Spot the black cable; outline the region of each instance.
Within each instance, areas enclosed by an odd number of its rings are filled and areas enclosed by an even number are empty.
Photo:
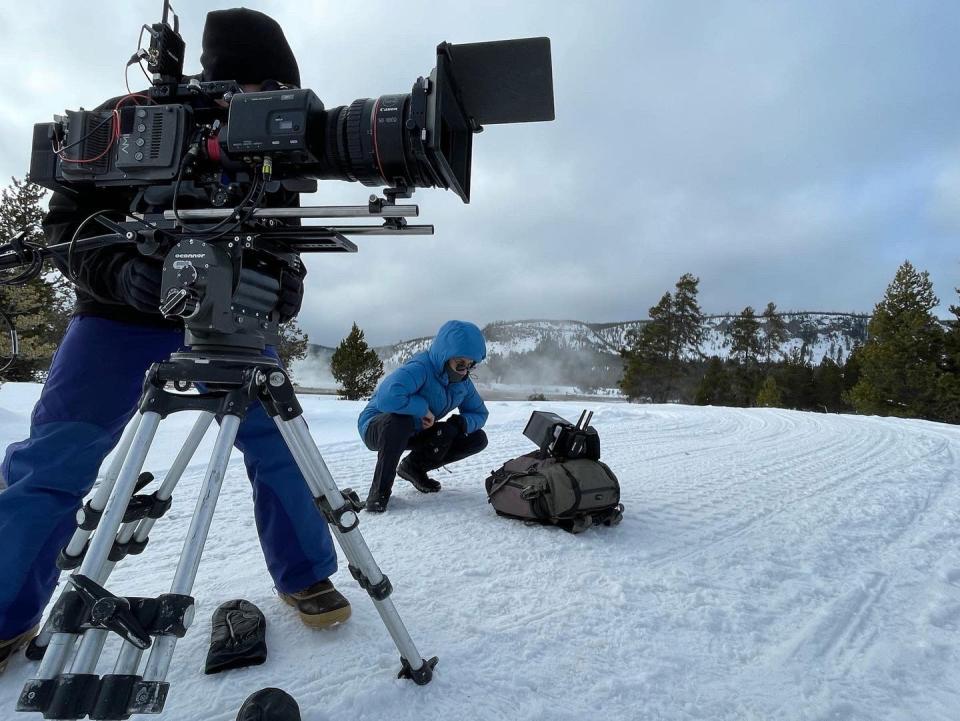
[[[10,278],[4,278],[0,279],[0,286],[19,286],[24,285],[40,275],[42,269],[43,261],[38,251],[37,247],[31,244],[24,244],[24,247],[28,249],[30,253],[30,264],[22,271],[17,275]]]
[[[195,228],[187,224],[180,218],[177,206],[180,186],[182,181],[183,173],[188,163],[193,157],[189,154],[185,155],[178,172],[174,187],[174,191],[172,205],[172,211],[175,219],[184,230],[195,233],[203,233],[215,231],[220,227],[231,221],[233,214],[237,212],[237,208],[233,210],[229,216],[212,227],[208,229]]]
[[[4,311],[0,310],[0,320],[6,325],[9,330],[11,349],[10,356],[0,367],[0,372],[4,371],[11,366],[17,357],[19,352],[19,343],[15,325],[13,321]]]
[[[72,281],[76,284],[80,284],[73,272],[73,255],[75,244],[82,229],[90,220],[109,211],[105,209],[96,211],[83,220],[78,226],[74,232],[69,243],[67,251],[67,265],[66,267],[68,279]]]
[[[252,185],[250,190],[244,199],[231,215],[238,214],[239,216],[235,224],[212,237],[206,239],[209,243],[231,233],[238,231],[253,215],[254,212],[258,207],[265,190],[266,182],[261,179],[259,183],[259,188],[257,191],[256,198],[251,201],[250,197],[257,184],[256,180]],[[241,208],[249,202],[249,206],[245,215],[239,215]]]
[[[0,247],[0,254],[13,253],[17,258],[18,266],[27,263],[26,267],[17,274],[11,277],[7,277],[0,273],[0,286],[17,286],[24,285],[40,275],[43,263],[40,245],[20,239]],[[18,237],[25,234],[21,232]]]
[[[238,206],[234,208],[228,216],[211,227],[206,228],[194,227],[187,224],[180,218],[177,203],[183,173],[191,156],[187,155],[182,163],[175,182],[172,209],[174,217],[181,227],[188,232],[209,234],[215,232],[229,223],[234,222],[229,228],[207,240],[214,240],[235,230],[250,218],[262,198],[266,185],[258,169],[254,179],[247,193]],[[257,193],[257,197],[248,213],[244,216],[241,211],[253,198],[254,193]]]
[[[109,111],[110,115],[93,128],[85,135],[80,138],[69,145],[63,146],[58,149],[52,146],[54,151],[58,156],[63,153],[68,149],[73,147],[81,143],[90,137],[106,123],[113,120],[115,111]],[[66,162],[78,162],[78,159],[62,158],[61,159]]]

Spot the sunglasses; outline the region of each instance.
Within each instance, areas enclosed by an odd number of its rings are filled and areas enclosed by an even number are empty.
[[[477,367],[478,363],[477,361],[458,360],[454,362],[454,368],[457,372],[461,372],[472,370]]]

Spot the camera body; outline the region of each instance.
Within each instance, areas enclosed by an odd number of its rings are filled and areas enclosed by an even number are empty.
[[[469,203],[473,135],[489,124],[552,120],[554,116],[549,38],[530,38],[459,45],[441,43],[437,48],[437,64],[428,77],[419,77],[409,93],[358,99],[347,105],[326,109],[313,90],[292,88],[246,93],[232,80],[201,82],[196,79],[157,75],[155,84],[144,93],[123,96],[111,107],[72,111],[34,127],[30,180],[50,189],[70,192],[84,186],[102,187],[162,185],[207,173],[214,183],[205,182],[211,198],[218,196],[215,182],[247,182],[255,168],[269,161],[275,177],[291,179],[333,179],[401,189],[436,187],[452,190]]]
[[[228,124],[220,134],[220,144],[230,157],[251,158],[270,155],[276,165],[286,165],[294,168],[320,163],[314,149],[317,144],[311,142],[310,130],[317,134],[314,123],[319,122],[323,109],[323,104],[313,91],[308,89],[284,89],[272,91],[237,94],[230,99]]]

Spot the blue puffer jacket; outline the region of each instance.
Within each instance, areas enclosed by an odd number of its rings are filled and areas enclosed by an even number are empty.
[[[488,416],[488,411],[469,377],[454,383],[449,382],[445,369],[448,359],[462,356],[480,363],[486,356],[486,345],[480,329],[471,322],[447,321],[439,330],[428,351],[419,353],[388,375],[380,384],[370,401],[359,416],[358,427],[362,439],[371,420],[380,413],[393,413],[411,416],[411,422],[417,431],[421,429],[421,420],[430,410],[438,421],[456,408],[465,420],[468,434],[483,426]]]

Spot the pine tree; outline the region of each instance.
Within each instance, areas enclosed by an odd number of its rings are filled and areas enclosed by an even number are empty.
[[[728,330],[731,346],[731,355],[742,365],[749,365],[756,364],[762,351],[762,345],[760,337],[760,324],[756,318],[754,309],[748,305],[731,323]]]
[[[65,329],[70,315],[73,295],[69,285],[57,271],[50,270],[18,286],[0,286],[0,308],[13,320],[20,342],[19,355],[12,365],[0,375],[5,380],[42,380]],[[40,204],[47,190],[38,185],[12,178],[12,184],[3,190],[0,200],[0,238],[7,239],[24,230],[24,242],[43,244],[41,222],[45,212]]]
[[[650,320],[637,332],[632,330],[628,335],[628,348],[620,352],[625,362],[624,375],[620,383],[622,391],[631,399],[639,399],[648,398],[657,402],[667,401],[672,373],[670,368],[672,325],[672,296],[668,291],[661,298],[658,304],[649,309]]]
[[[907,417],[936,418],[939,404],[937,396],[944,341],[943,329],[931,311],[940,302],[934,294],[928,272],[917,270],[906,260],[899,268],[884,297],[877,305],[868,327],[869,338],[861,353],[861,378],[849,395],[856,410],[861,413]]]
[[[938,379],[936,418],[942,421],[952,423],[960,423],[960,305],[951,305],[949,308],[954,317],[944,335],[943,358],[941,364],[941,372]],[[956,288],[956,292],[960,293],[960,288]]]
[[[280,342],[277,348],[277,352],[282,364],[290,376],[294,376],[291,369],[293,363],[306,357],[309,343],[308,336],[299,326],[295,318],[280,325]]]
[[[687,272],[675,283],[675,293],[666,292],[657,304],[648,310],[650,320],[639,333],[633,332],[628,336],[628,348],[621,353],[625,361],[624,376],[620,385],[629,398],[649,398],[656,401],[689,399],[693,389],[683,389],[678,383],[686,373],[691,358],[700,359],[703,333],[703,315],[697,300],[699,279]]]
[[[826,357],[814,371],[814,384],[815,402],[818,410],[830,413],[835,413],[850,409],[844,399],[844,374],[842,369],[833,359]]]
[[[816,395],[814,375],[814,371],[809,359],[808,351],[805,346],[801,346],[785,357],[773,370],[773,375],[776,377],[782,400],[781,407],[799,410],[816,410]]]
[[[364,334],[354,322],[350,333],[341,342],[333,353],[331,364],[332,374],[339,385],[338,390],[341,397],[350,400],[357,400],[371,396],[383,372],[383,364],[375,351],[369,348],[364,338]]]
[[[781,392],[773,375],[767,375],[756,397],[756,407],[781,407],[783,402]]]
[[[842,394],[841,396],[845,409],[853,409],[853,404],[851,396],[852,389],[859,383],[861,372],[861,360],[863,349],[863,345],[858,344],[853,347],[842,368]]]
[[[706,371],[698,387],[693,401],[698,405],[728,406],[734,403],[734,397],[729,373],[721,359],[715,355],[708,361]]]
[[[697,300],[699,279],[689,273],[685,273],[676,283],[672,303],[673,318],[672,323],[672,333],[673,339],[672,360],[679,362],[686,356],[700,358],[702,354],[700,348],[704,334],[703,323],[703,314]]]
[[[762,329],[763,333],[762,344],[762,352],[765,363],[768,367],[775,361],[780,352],[784,342],[788,339],[789,335],[783,317],[776,312],[776,305],[769,301],[763,313]]]

